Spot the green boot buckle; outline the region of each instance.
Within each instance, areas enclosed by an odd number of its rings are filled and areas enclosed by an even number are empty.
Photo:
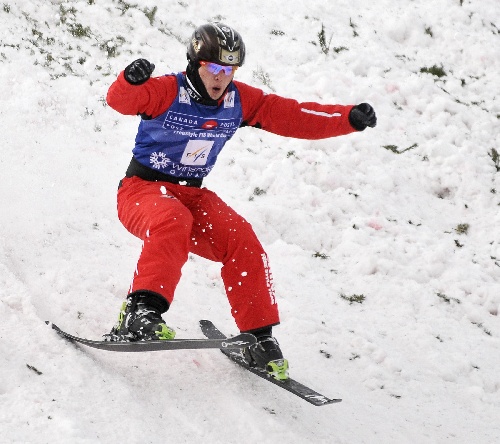
[[[269,362],[267,366],[267,371],[269,375],[278,380],[283,381],[289,379],[288,370],[288,360],[284,359],[274,360]]]

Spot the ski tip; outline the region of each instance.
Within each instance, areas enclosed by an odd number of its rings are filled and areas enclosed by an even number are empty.
[[[342,402],[342,399],[330,399],[327,403],[327,404],[331,404],[338,403]]]
[[[62,333],[62,331],[57,325],[50,321],[45,321],[45,322],[50,328],[54,330],[58,333]]]

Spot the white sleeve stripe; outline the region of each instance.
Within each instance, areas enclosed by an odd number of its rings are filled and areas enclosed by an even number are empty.
[[[324,112],[317,111],[311,110],[305,108],[301,108],[301,110],[302,112],[316,115],[330,118],[333,117],[341,117],[342,115],[342,114],[337,112],[332,114],[331,114]]]

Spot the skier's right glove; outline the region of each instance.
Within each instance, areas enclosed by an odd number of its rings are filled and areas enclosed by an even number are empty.
[[[124,73],[125,80],[129,83],[133,85],[140,85],[146,82],[150,77],[156,66],[145,59],[137,59],[125,68]]]
[[[354,106],[351,110],[349,114],[349,121],[352,127],[358,131],[362,131],[368,126],[372,128],[376,126],[377,120],[376,114],[372,106],[367,103],[361,103],[361,104]]]

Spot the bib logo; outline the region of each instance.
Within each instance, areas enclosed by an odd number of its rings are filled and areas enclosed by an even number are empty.
[[[206,165],[209,155],[215,141],[203,140],[189,140],[182,156],[181,163],[185,165],[196,166],[201,166]]]
[[[189,96],[189,95],[184,87],[180,87],[179,92],[179,101],[180,103],[189,104],[189,105],[191,104],[191,100]]]
[[[165,153],[161,152],[153,152],[150,156],[150,163],[153,168],[158,169],[166,168],[170,161],[170,160],[166,155]]]
[[[214,120],[208,120],[200,127],[207,130],[208,130],[216,128],[218,126],[218,122]]]
[[[224,108],[234,108],[235,94],[235,92],[233,91],[227,93],[224,99]]]

